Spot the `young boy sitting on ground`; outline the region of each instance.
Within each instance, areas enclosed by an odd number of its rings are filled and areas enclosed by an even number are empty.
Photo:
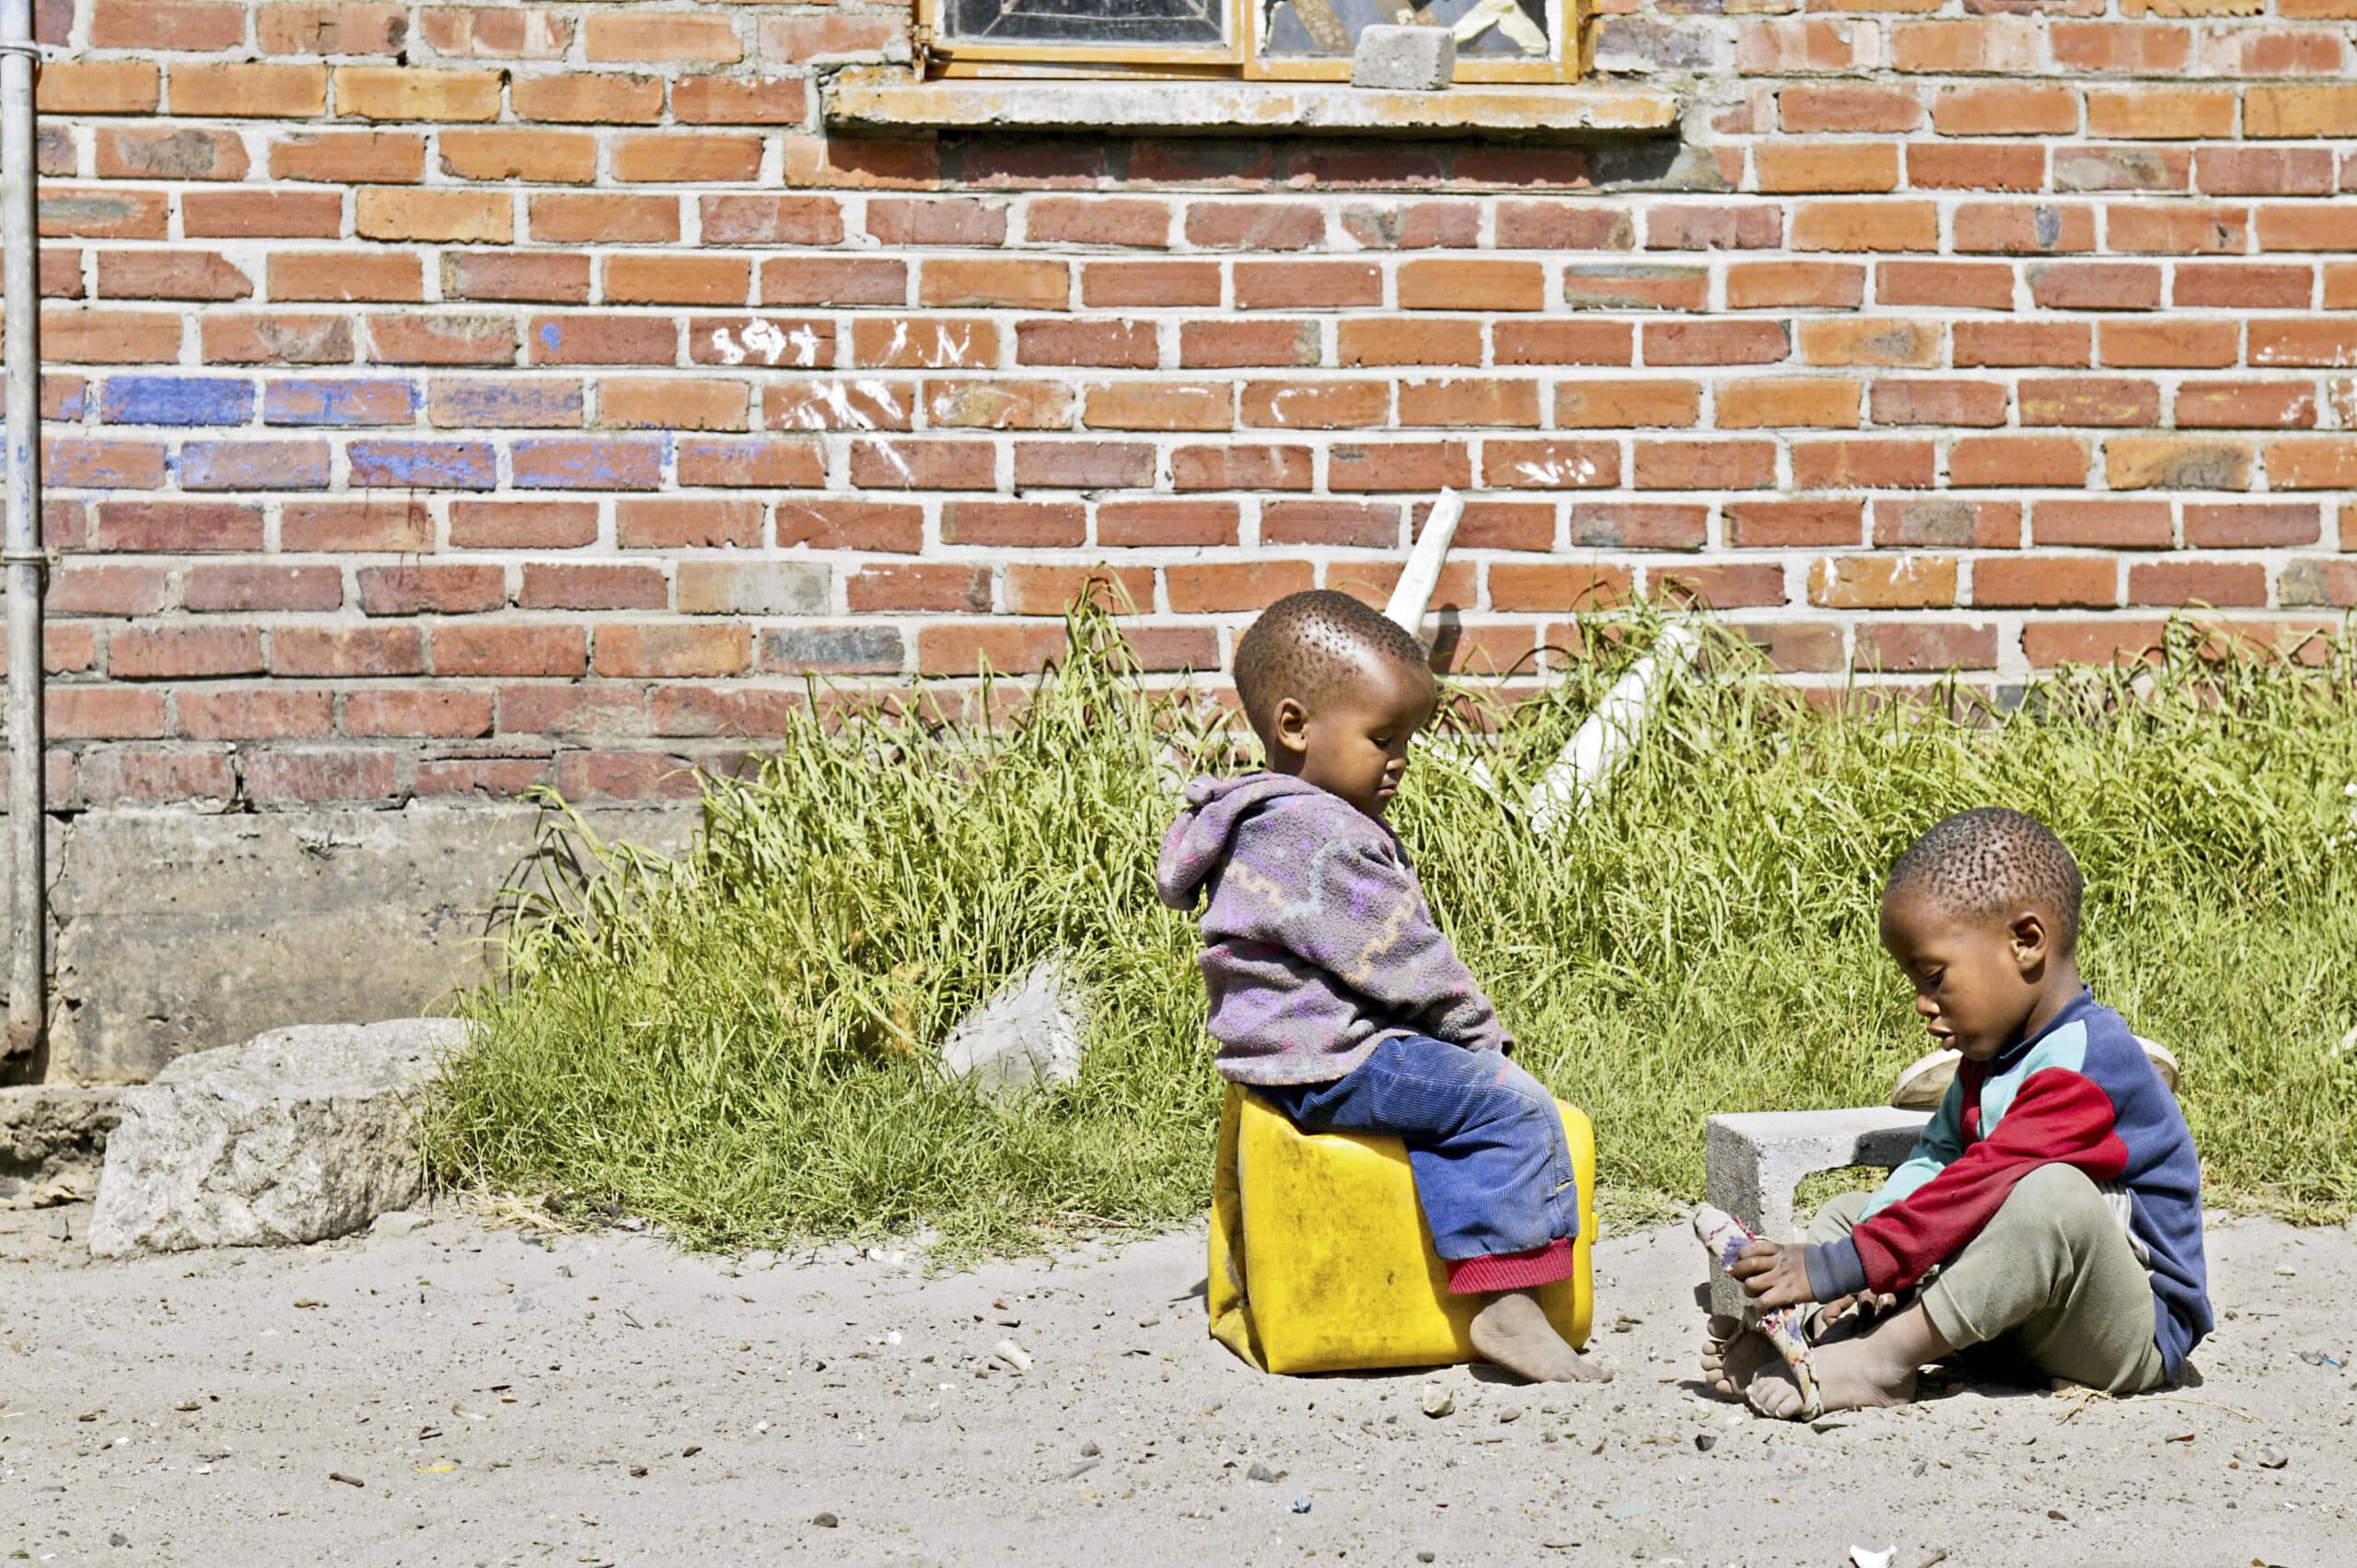
[[[2094,1001],[2074,963],[2084,882],[2074,858],[2047,828],[2018,811],[1985,807],[1949,817],[1921,837],[1892,867],[1880,909],[1880,940],[1916,991],[1916,1007],[1934,1040],[1961,1053],[1956,1077],[1911,1156],[1876,1192],[1840,1196],[1817,1213],[1805,1246],[1756,1240],[1741,1249],[1731,1269],[1760,1308],[1824,1302],[1823,1324],[1857,1298],[1903,1297],[1879,1316],[1861,1313],[1807,1352],[1823,1409],[1891,1405],[1911,1400],[1920,1366],[1976,1344],[2043,1377],[2119,1393],[2147,1391],[2178,1376],[2191,1350],[2209,1330],[2197,1156],[2177,1101],[2119,1015]],[[1762,1340],[1716,1319],[1705,1380],[1772,1416],[1808,1415],[1798,1381]]]
[[[1438,694],[1423,646],[1408,632],[1343,593],[1320,589],[1283,598],[1254,622],[1237,647],[1235,674],[1244,710],[1266,753],[1267,769],[1230,779],[1196,779],[1161,852],[1156,882],[1165,903],[1187,910],[1205,892],[1202,958],[1218,1072],[1270,1100],[1304,1131],[1395,1134],[1406,1143],[1419,1202],[1454,1293],[1487,1295],[1470,1329],[1482,1355],[1536,1381],[1608,1378],[1552,1330],[1533,1291],[1572,1274],[1579,1204],[1569,1146],[1551,1095],[1506,1056],[1513,1044],[1483,992],[1434,923],[1412,868],[1383,817],[1405,773],[1411,738],[1433,718]]]

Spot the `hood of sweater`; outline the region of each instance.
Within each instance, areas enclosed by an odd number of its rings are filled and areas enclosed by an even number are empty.
[[[1163,903],[1176,910],[1193,909],[1206,879],[1226,862],[1236,830],[1254,812],[1271,801],[1289,796],[1314,796],[1331,800],[1339,809],[1355,814],[1355,809],[1323,789],[1295,777],[1262,771],[1229,778],[1198,777],[1186,785],[1187,806],[1165,841],[1156,867],[1156,886]]]

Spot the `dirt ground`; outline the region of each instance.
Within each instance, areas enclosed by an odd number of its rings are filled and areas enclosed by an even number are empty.
[[[91,1263],[79,1239],[87,1208],[0,1214],[0,1559],[65,1563],[742,1563],[779,1559],[905,1563],[1570,1562],[1835,1567],[1856,1547],[1896,1550],[1891,1564],[2343,1565],[2357,1562],[2349,1493],[2357,1470],[2349,1362],[2357,1346],[2357,1233],[2218,1218],[2209,1238],[2220,1332],[2197,1355],[2202,1386],[2119,1403],[1962,1387],[1907,1411],[1837,1418],[1819,1431],[1760,1421],[1702,1397],[1692,1381],[1701,1249],[1675,1226],[1602,1242],[1596,1349],[1619,1372],[1607,1388],[1516,1388],[1473,1370],[1292,1380],[1252,1374],[1205,1337],[1200,1233],[927,1279],[918,1259],[891,1249],[735,1262],[679,1255],[656,1237],[487,1229],[467,1212],[389,1216],[376,1234],[309,1248]],[[1450,1414],[1422,1413],[1428,1386],[1454,1395]],[[1019,1373],[993,1353],[1006,1341],[1030,1358]]]

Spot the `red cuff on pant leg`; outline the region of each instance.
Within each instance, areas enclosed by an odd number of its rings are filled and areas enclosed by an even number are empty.
[[[1521,1252],[1483,1256],[1462,1260],[1446,1260],[1448,1290],[1453,1294],[1484,1294],[1509,1290],[1532,1289],[1571,1277],[1575,1270],[1573,1242],[1560,1237],[1540,1248]]]

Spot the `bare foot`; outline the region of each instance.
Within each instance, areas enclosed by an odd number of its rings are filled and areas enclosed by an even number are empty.
[[[1870,1330],[1874,1324],[1897,1308],[1897,1299],[1894,1295],[1862,1293],[1843,1296],[1823,1306],[1809,1318],[1807,1337],[1812,1344],[1852,1337]]]
[[[1816,1346],[1809,1365],[1824,1411],[1883,1408],[1913,1401],[1919,1368],[1952,1349],[1932,1326],[1920,1305],[1852,1338],[1842,1338]],[[1761,1367],[1750,1382],[1744,1396],[1756,1411],[1782,1419],[1799,1419],[1809,1413],[1792,1371],[1780,1361]]]
[[[1477,1350],[1489,1360],[1536,1382],[1610,1381],[1612,1374],[1602,1363],[1585,1359],[1556,1332],[1533,1294],[1527,1291],[1506,1291],[1493,1295],[1470,1322],[1470,1336]]]
[[[1702,1381],[1714,1395],[1728,1400],[1742,1400],[1746,1389],[1761,1367],[1782,1358],[1763,1335],[1743,1326],[1740,1319],[1715,1314],[1710,1320],[1710,1328],[1701,1356]]]

